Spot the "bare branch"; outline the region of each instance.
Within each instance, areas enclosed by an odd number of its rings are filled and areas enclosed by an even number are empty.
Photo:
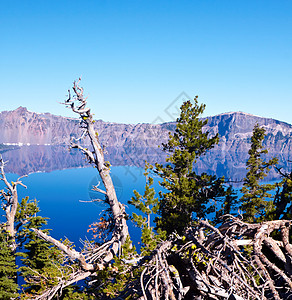
[[[33,298],[35,300],[49,300],[53,299],[56,294],[61,290],[66,287],[71,285],[81,280],[83,280],[89,277],[92,273],[88,271],[86,271],[88,272],[80,271],[76,273],[72,273],[69,280],[61,280],[58,285],[57,285],[50,289],[48,289],[41,294]]]
[[[51,243],[54,245],[69,256],[72,260],[78,260],[81,266],[84,271],[93,271],[97,268],[94,265],[86,263],[84,256],[80,253],[73,249],[70,249],[70,248],[59,241],[48,235],[40,230],[36,229],[32,229],[37,235],[39,237],[46,241]]]
[[[105,191],[98,190],[106,195],[112,212],[116,230],[116,236],[121,242],[123,244],[129,234],[126,222],[126,214],[123,205],[118,201],[112,180],[110,175],[110,171],[104,159],[104,155],[102,147],[99,142],[98,135],[95,131],[93,123],[95,122],[89,108],[86,108],[87,100],[83,93],[83,88],[79,86],[81,78],[73,83],[73,90],[75,94],[72,101],[70,93],[68,98],[64,104],[71,108],[74,112],[78,114],[84,126],[85,135],[89,137],[93,151],[93,153],[86,148],[72,142],[71,147],[76,148],[82,151],[91,163],[95,165],[99,173],[105,189]],[[74,105],[77,100],[78,104]]]
[[[15,228],[15,218],[17,210],[18,204],[18,199],[17,186],[20,185],[26,188],[26,186],[22,183],[21,178],[26,177],[26,175],[19,177],[14,183],[12,180],[11,184],[6,177],[4,169],[6,162],[5,163],[1,154],[0,155],[0,179],[5,183],[6,187],[6,191],[2,190],[0,191],[2,203],[2,207],[5,212],[6,221],[5,228],[7,232],[11,238],[11,243],[10,247],[14,252],[16,249],[15,235],[16,235],[17,228]]]

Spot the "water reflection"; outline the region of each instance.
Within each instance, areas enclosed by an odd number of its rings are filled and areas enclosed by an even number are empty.
[[[67,146],[22,146],[20,148],[4,152],[3,155],[4,159],[10,161],[6,166],[6,172],[21,175],[40,172],[50,172],[56,170],[60,170],[74,168],[88,167],[89,165],[80,151],[74,149],[69,151]],[[218,151],[212,150],[198,160],[195,166],[195,170],[199,173],[205,172],[209,174],[215,174],[218,176],[223,176],[228,180],[238,181],[245,177],[246,171],[246,162],[249,155],[245,152],[230,152]],[[110,161],[113,166],[123,166],[130,171],[132,166],[143,168],[145,160],[152,164],[157,163],[164,163],[167,155],[158,148],[150,148],[107,148],[105,154],[105,159]],[[279,160],[279,165],[284,171],[289,171],[291,166],[288,161],[292,159],[289,154],[270,154],[265,158],[268,159],[273,156],[277,156]],[[272,169],[266,180],[277,180],[279,176],[276,170]]]
[[[4,159],[9,161],[5,168],[6,173],[15,173],[7,175],[9,180],[14,180],[20,175],[34,173],[22,180],[29,189],[19,188],[19,198],[28,196],[32,199],[36,198],[40,203],[41,215],[50,218],[48,227],[53,229],[52,235],[57,238],[67,237],[79,247],[82,247],[79,238],[91,237],[87,231],[89,224],[95,222],[100,218],[102,210],[108,207],[102,202],[90,202],[94,199],[103,199],[104,195],[100,193],[92,191],[92,185],[100,184],[100,188],[104,188],[95,168],[85,168],[89,166],[81,152],[76,150],[69,152],[66,146],[23,146],[23,147],[3,153]],[[156,148],[107,148],[106,158],[114,166],[111,172],[119,201],[125,205],[127,213],[137,212],[132,206],[127,204],[133,195],[134,188],[140,193],[144,193],[145,181],[143,174],[144,159],[153,164],[157,162],[164,163],[167,155]],[[198,160],[195,167],[198,173],[205,172],[234,180],[241,180],[246,174],[245,164],[248,157],[248,153],[238,152],[211,151]],[[140,229],[128,222],[133,240],[140,241]],[[291,157],[278,155],[280,165],[287,172],[290,168],[288,161]],[[277,173],[273,168],[266,180],[272,181],[280,179]],[[154,178],[154,186],[157,192],[161,189],[158,183],[158,178]]]

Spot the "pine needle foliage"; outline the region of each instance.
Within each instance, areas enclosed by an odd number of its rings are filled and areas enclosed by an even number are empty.
[[[125,243],[121,246],[121,253],[119,257],[115,256],[113,261],[106,268],[102,270],[97,272],[97,277],[94,278],[94,284],[89,285],[92,287],[88,291],[95,294],[96,299],[119,299],[118,295],[127,288],[130,283],[138,277],[141,272],[140,267],[132,271],[131,264],[124,262],[127,260],[131,260],[136,257],[137,253],[135,247],[133,246],[129,236],[128,236]],[[134,291],[133,291],[128,299],[137,299],[137,296]]]
[[[283,173],[279,168],[278,170],[282,177],[282,178],[281,182],[277,184],[277,190],[274,199],[274,211],[270,214],[272,215],[271,219],[275,220],[280,219],[284,219],[291,220],[292,218],[292,172],[288,173]]]
[[[157,214],[159,201],[158,197],[155,197],[155,190],[153,186],[154,181],[150,174],[150,170],[151,166],[146,162],[144,175],[146,179],[146,182],[144,194],[142,195],[135,190],[133,191],[134,195],[128,203],[132,205],[142,213],[142,216],[132,212],[132,219],[136,225],[140,228],[142,233],[141,236],[142,247],[141,248],[141,255],[147,255],[153,250],[154,250],[159,242],[160,241],[166,238],[165,232],[159,229],[154,233],[154,229],[151,225],[151,214]]]
[[[89,293],[87,289],[83,290],[77,285],[67,286],[62,292],[62,295],[55,297],[54,298],[54,299],[59,300],[92,300],[97,299],[90,293]]]
[[[62,252],[54,247],[50,244],[37,237],[35,233],[31,228],[40,229],[49,234],[49,229],[43,229],[43,226],[47,225],[47,219],[36,214],[40,211],[36,200],[30,201],[28,197],[22,199],[18,207],[16,218],[16,222],[18,230],[17,235],[17,239],[19,246],[19,251],[18,255],[21,256],[22,266],[20,267],[21,275],[26,283],[22,286],[23,292],[20,299],[30,299],[34,296],[40,294],[45,290],[57,284],[59,279],[64,279],[69,273],[69,267],[64,267],[64,261],[65,257]],[[66,240],[65,243],[70,244]]]
[[[253,133],[251,139],[251,146],[249,152],[249,158],[246,164],[248,172],[247,173],[241,191],[243,195],[240,199],[240,208],[243,212],[243,220],[249,222],[261,222],[268,216],[269,212],[274,211],[272,197],[269,192],[275,189],[276,185],[274,184],[262,184],[259,182],[266,177],[272,166],[274,166],[278,162],[277,158],[273,158],[266,162],[262,157],[269,152],[263,147],[263,143],[265,136],[265,129],[256,124],[253,130]]]
[[[223,185],[223,179],[205,173],[197,174],[194,170],[194,166],[198,158],[214,147],[220,140],[218,134],[210,138],[210,133],[202,128],[207,124],[208,120],[199,118],[205,110],[205,104],[198,104],[198,97],[195,97],[194,101],[186,101],[181,107],[181,112],[177,121],[177,125],[174,133],[169,133],[169,139],[166,144],[162,144],[164,150],[168,155],[165,166],[161,164],[156,164],[154,170],[162,179],[161,186],[168,192],[161,192],[158,211],[159,217],[156,218],[156,227],[169,233],[176,231],[181,234],[185,227],[189,225],[194,219],[205,218],[207,214],[215,211],[215,205],[209,204],[216,198],[223,196],[224,192]]]
[[[214,220],[215,223],[218,224],[222,223],[223,219],[221,218],[226,215],[235,214],[237,209],[238,209],[238,202],[239,204],[238,196],[233,187],[230,184],[225,191],[225,196],[222,201],[220,209],[216,211],[216,216]]]
[[[15,299],[19,296],[18,292],[17,277],[17,269],[15,261],[15,256],[13,252],[10,247],[9,239],[9,235],[5,231],[4,229],[0,228],[0,299],[6,300]]]

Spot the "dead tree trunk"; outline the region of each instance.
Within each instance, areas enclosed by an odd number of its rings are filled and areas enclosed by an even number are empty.
[[[121,247],[124,243],[129,235],[128,228],[126,221],[126,215],[124,206],[118,201],[114,186],[110,174],[110,166],[104,159],[104,155],[102,147],[99,141],[98,134],[95,130],[93,117],[91,113],[90,108],[86,107],[87,103],[86,99],[83,94],[83,88],[79,87],[80,78],[79,81],[74,83],[73,88],[74,95],[71,99],[70,89],[68,99],[63,103],[80,117],[80,126],[83,132],[80,138],[71,140],[71,148],[76,148],[82,151],[90,163],[96,167],[102,180],[105,190],[102,190],[97,187],[94,188],[106,196],[106,201],[109,205],[112,213],[113,231],[111,239],[107,242],[100,246],[92,246],[82,253],[71,249],[65,245],[37,229],[33,229],[40,238],[51,243],[57,247],[73,260],[79,261],[80,267],[80,272],[75,276],[73,273],[70,280],[61,283],[52,289],[46,291],[35,299],[52,299],[56,293],[64,287],[92,275],[97,271],[103,269],[105,265],[113,259],[119,252]],[[86,137],[90,138],[89,139],[93,150],[90,150],[81,145],[78,141],[82,140]]]
[[[0,157],[0,176],[1,176],[0,180],[4,182],[7,190],[0,190],[1,195],[2,207],[5,212],[6,222],[4,226],[6,231],[10,237],[11,241],[10,246],[13,252],[16,250],[16,246],[15,237],[16,233],[15,224],[15,218],[17,210],[18,204],[18,200],[17,185],[20,185],[26,188],[26,187],[20,180],[23,176],[17,179],[16,182],[12,182],[10,183],[6,177],[4,169],[6,163],[4,161],[1,154]]]
[[[128,235],[129,235],[124,206],[118,201],[114,186],[110,174],[110,169],[108,164],[104,159],[104,155],[102,147],[99,141],[98,134],[95,130],[93,117],[91,113],[90,108],[86,107],[87,103],[87,98],[84,98],[83,92],[83,88],[79,87],[80,78],[78,82],[75,81],[73,85],[74,96],[71,98],[70,89],[68,99],[63,103],[80,117],[80,127],[82,128],[83,132],[80,138],[73,138],[71,141],[71,148],[76,148],[82,151],[90,163],[95,165],[99,173],[105,188],[105,192],[97,187],[95,189],[106,195],[106,200],[110,206],[113,218],[114,228],[112,238],[110,242],[111,250],[105,258],[104,258],[106,262],[110,261],[113,257],[113,253],[117,254],[121,245],[125,242]],[[86,137],[90,138],[89,139],[92,147],[92,151],[82,146],[78,141],[82,140]],[[39,234],[40,237],[48,241],[45,235]],[[51,241],[53,243],[62,250],[59,245]],[[37,229],[36,232],[40,232]]]
[[[65,103],[74,112],[78,114],[81,120],[81,126],[84,130],[81,139],[87,136],[89,137],[93,150],[93,152],[84,147],[78,144],[74,138],[71,142],[71,147],[79,149],[86,155],[90,163],[94,164],[99,173],[105,188],[105,191],[99,190],[104,193],[110,206],[113,217],[114,225],[114,230],[113,234],[116,240],[112,246],[115,254],[118,251],[119,243],[123,244],[129,234],[126,222],[126,213],[123,205],[118,201],[113,183],[110,174],[110,166],[105,162],[103,150],[99,141],[98,134],[95,130],[93,117],[91,113],[90,108],[86,107],[87,101],[83,94],[83,88],[79,87],[80,78],[79,81],[74,83],[73,90],[75,94],[71,100],[70,89],[69,91],[69,96]]]

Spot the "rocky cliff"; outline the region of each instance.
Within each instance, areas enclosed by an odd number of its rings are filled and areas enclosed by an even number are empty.
[[[28,111],[25,107],[20,107],[13,111],[4,111],[0,113],[0,144],[14,144],[37,145],[60,145],[69,144],[71,136],[80,137],[81,132],[78,119],[57,116],[47,113],[40,114]],[[146,124],[120,124],[100,121],[102,120],[97,120],[94,125],[99,134],[101,142],[108,147],[155,147],[163,141],[167,140],[169,130],[173,130],[174,124],[168,123],[160,125]]]
[[[0,113],[0,143],[11,144],[40,145],[61,145],[68,144],[72,136],[78,137],[81,133],[78,119],[56,116],[48,113],[40,114],[28,111],[25,107],[20,107],[13,111],[4,111]],[[234,112],[217,115],[212,117],[208,117],[208,123],[204,128],[212,134],[220,133],[220,142],[216,149],[231,152],[246,152],[249,148],[250,139],[254,125],[257,123],[265,128],[267,135],[264,143],[271,153],[292,153],[292,125],[276,120],[259,117],[240,112]],[[167,141],[169,131],[173,131],[175,127],[175,122],[160,124],[121,124],[106,122],[99,120],[94,124],[99,134],[101,142],[107,147],[130,148],[143,148],[156,147],[163,142]]]
[[[217,149],[219,150],[231,152],[247,152],[250,147],[250,142],[254,125],[257,123],[266,130],[266,135],[264,145],[271,153],[292,153],[292,125],[273,119],[260,117],[241,112],[232,112],[218,115],[212,117],[208,117],[208,122],[206,129],[212,134],[219,133],[220,141]]]

